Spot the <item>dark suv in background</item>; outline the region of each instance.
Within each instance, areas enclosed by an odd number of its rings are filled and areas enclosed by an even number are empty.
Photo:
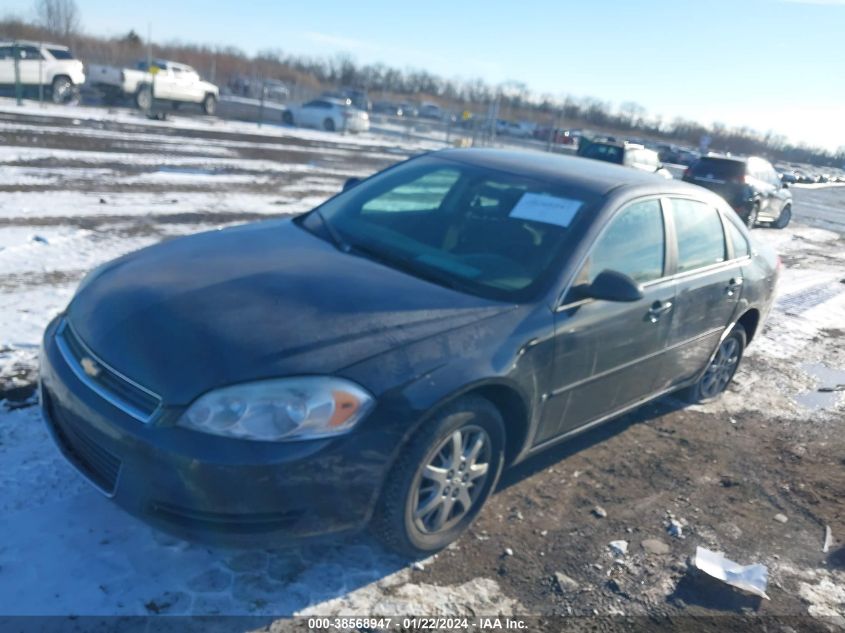
[[[787,183],[782,181],[772,165],[764,159],[757,157],[742,158],[711,156],[704,156],[694,163],[684,172],[683,180],[706,188],[722,196],[750,228],[759,222],[766,222],[779,229],[786,228],[791,218],[792,196]]]

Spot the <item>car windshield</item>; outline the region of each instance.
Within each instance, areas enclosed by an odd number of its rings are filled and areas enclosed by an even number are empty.
[[[614,145],[609,145],[598,143],[592,143],[585,147],[581,154],[584,157],[601,160],[617,164],[622,164],[624,152],[622,148]]]
[[[425,157],[408,162],[374,177],[333,198],[300,221],[305,228],[340,243],[340,247],[442,285],[494,299],[521,300],[528,298],[560,267],[561,260],[568,253],[573,226],[596,201],[593,196],[563,186],[441,158]]]

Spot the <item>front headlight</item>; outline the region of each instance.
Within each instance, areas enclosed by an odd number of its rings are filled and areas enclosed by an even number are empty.
[[[374,403],[373,397],[355,383],[334,377],[298,377],[248,383],[222,388],[208,393],[195,400],[181,418],[178,425],[211,434],[257,441],[291,441],[330,437],[348,432],[371,410]]]

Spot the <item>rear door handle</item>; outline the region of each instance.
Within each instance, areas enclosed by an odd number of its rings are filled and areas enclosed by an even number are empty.
[[[649,319],[652,323],[656,323],[660,318],[662,314],[666,313],[672,309],[673,303],[669,301],[662,302],[658,300],[652,304],[648,312]]]
[[[743,282],[743,277],[735,277],[730,279],[726,288],[725,291],[728,296],[733,296],[738,289],[742,286]]]

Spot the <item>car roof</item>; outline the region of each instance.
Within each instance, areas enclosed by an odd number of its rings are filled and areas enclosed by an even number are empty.
[[[48,42],[40,42],[29,40],[0,40],[0,45],[4,46],[16,44],[20,46],[33,46],[39,48],[70,50],[68,46],[59,44],[55,44]]]
[[[573,187],[603,196],[614,190],[652,185],[660,193],[690,193],[702,197],[702,188],[677,180],[669,180],[655,174],[598,160],[532,151],[470,148],[466,149],[445,149],[434,153],[438,156],[459,162],[494,170],[504,171],[531,178]]]

